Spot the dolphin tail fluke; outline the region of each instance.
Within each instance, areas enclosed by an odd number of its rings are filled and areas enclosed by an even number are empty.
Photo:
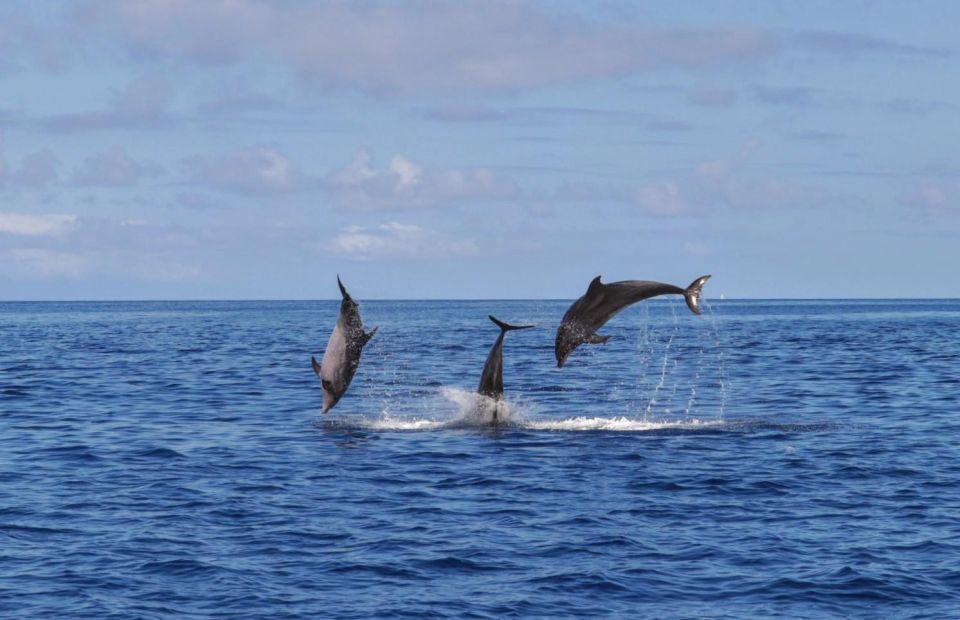
[[[711,276],[709,275],[705,275],[698,278],[688,286],[684,293],[685,300],[688,306],[693,313],[698,315],[701,314],[700,304],[702,288],[705,283]]]
[[[363,334],[363,345],[365,346],[378,330],[379,326],[375,327],[369,332]]]
[[[311,361],[312,367],[317,376],[320,377],[321,375],[321,367],[320,363],[316,360],[314,356],[311,356]]]
[[[514,325],[508,324],[499,320],[492,315],[488,315],[488,318],[493,322],[504,332],[515,330],[526,329],[535,327],[535,325]]]
[[[337,280],[338,286],[344,299],[348,299],[351,297],[350,296],[345,287],[342,283],[339,277],[339,275],[337,275]]]

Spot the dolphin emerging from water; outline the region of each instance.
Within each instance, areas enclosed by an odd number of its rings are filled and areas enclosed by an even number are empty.
[[[348,293],[338,276],[337,280],[342,296],[341,306],[337,322],[329,339],[321,364],[311,355],[312,368],[321,380],[323,391],[323,413],[327,413],[340,399],[346,391],[358,367],[362,349],[377,331],[378,327],[369,332],[364,332],[358,306]]]
[[[592,280],[585,294],[573,303],[565,314],[558,329],[555,344],[555,354],[558,367],[563,367],[569,354],[582,343],[595,344],[605,343],[610,337],[597,334],[598,329],[619,312],[631,304],[656,296],[667,294],[678,294],[683,295],[690,310],[695,314],[701,314],[700,301],[702,285],[712,276],[706,275],[697,279],[685,289],[673,285],[650,281],[631,280],[604,284],[599,276]]]
[[[511,325],[503,322],[491,315],[487,317],[500,328],[501,332],[491,348],[485,363],[478,388],[478,393],[496,401],[501,401],[503,397],[503,367],[502,352],[504,337],[508,331],[532,328],[535,325]],[[498,423],[498,406],[493,408],[493,424]]]

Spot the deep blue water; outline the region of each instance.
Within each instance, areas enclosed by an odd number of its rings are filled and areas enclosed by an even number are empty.
[[[601,331],[614,336],[606,345],[580,347],[563,370],[555,368],[552,346],[557,323],[569,301],[367,302],[361,306],[367,328],[379,325],[349,392],[331,414],[320,416],[321,391],[308,357],[322,354],[337,312],[337,302],[0,303],[0,618],[370,618],[375,617],[960,618],[960,301],[713,301],[702,317],[690,314],[679,299],[643,302],[618,316]],[[497,329],[485,318],[488,312],[510,322],[536,322],[541,327],[506,336],[505,386],[512,409],[508,425],[491,430],[470,414],[469,401]]]

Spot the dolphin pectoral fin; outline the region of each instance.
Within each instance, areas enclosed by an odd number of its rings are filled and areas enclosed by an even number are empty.
[[[320,363],[318,363],[314,356],[311,356],[311,361],[312,367],[317,376],[320,377],[321,375],[321,367]]]
[[[698,315],[701,314],[700,304],[703,284],[712,276],[708,275],[705,275],[698,278],[692,283],[687,288],[684,292],[684,297],[688,306],[693,313]]]
[[[365,346],[378,330],[379,326],[373,328],[370,332],[363,334],[363,341],[362,345]]]
[[[593,333],[586,337],[585,342],[589,344],[605,344],[609,340],[610,336],[606,335],[600,335],[596,333]]]

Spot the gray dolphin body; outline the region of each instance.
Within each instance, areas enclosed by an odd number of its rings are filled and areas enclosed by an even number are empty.
[[[585,294],[573,303],[565,314],[558,329],[555,344],[555,354],[558,367],[563,367],[569,354],[582,343],[595,344],[605,343],[609,338],[595,332],[619,312],[631,304],[653,297],[666,294],[678,294],[683,295],[690,310],[695,314],[700,314],[700,299],[702,286],[712,276],[706,275],[697,279],[685,289],[672,285],[658,282],[633,280],[603,284],[600,275],[592,280]]]
[[[489,319],[502,330],[491,348],[485,363],[478,388],[478,393],[499,402],[503,398],[503,364],[502,353],[504,337],[508,331],[532,328],[534,325],[511,325],[498,320],[490,314]],[[493,420],[494,424],[498,423],[499,406],[493,408]]]
[[[338,276],[337,280],[342,296],[342,301],[337,322],[329,339],[321,364],[311,355],[312,368],[321,380],[323,391],[323,413],[327,413],[340,399],[346,391],[359,365],[362,349],[377,331],[376,327],[370,332],[364,332],[358,306],[348,293]]]

